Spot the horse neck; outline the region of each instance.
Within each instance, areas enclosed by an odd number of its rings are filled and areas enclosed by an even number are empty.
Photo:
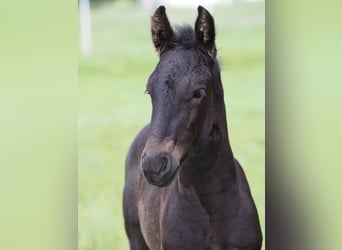
[[[198,194],[206,194],[220,192],[231,189],[229,188],[235,184],[235,170],[233,153],[230,146],[228,134],[223,88],[221,82],[219,69],[217,64],[217,66],[213,83],[213,99],[212,106],[205,119],[201,130],[190,151],[189,156],[185,162],[180,175],[180,180],[183,184],[193,186]]]

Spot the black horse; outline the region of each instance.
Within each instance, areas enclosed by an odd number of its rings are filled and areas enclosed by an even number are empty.
[[[199,6],[194,30],[189,26],[179,27],[175,32],[171,27],[165,12],[165,6],[160,6],[155,12],[151,20],[152,41],[161,59],[149,79],[146,90],[151,97],[153,108],[151,123],[138,134],[131,146],[126,161],[126,175],[124,193],[124,210],[125,226],[131,249],[176,250],[196,250],[261,249],[262,237],[257,213],[244,172],[232,152],[228,137],[224,99],[219,66],[216,56],[214,19],[206,9]]]

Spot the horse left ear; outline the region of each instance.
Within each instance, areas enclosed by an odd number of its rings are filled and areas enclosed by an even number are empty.
[[[208,54],[212,57],[216,57],[215,33],[215,29],[214,20],[210,13],[203,7],[202,6],[198,6],[198,16],[195,23],[195,29],[196,37],[197,41],[201,44],[208,50]]]

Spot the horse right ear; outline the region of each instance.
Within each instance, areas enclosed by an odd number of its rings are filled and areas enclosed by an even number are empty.
[[[163,6],[158,7],[151,18],[151,26],[152,40],[154,45],[156,49],[159,54],[163,48],[171,38],[173,34],[173,31],[171,27],[168,19],[166,15],[165,7]]]

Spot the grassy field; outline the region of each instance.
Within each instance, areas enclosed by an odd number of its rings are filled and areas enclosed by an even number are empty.
[[[149,18],[152,12],[123,2],[118,2],[100,6],[92,10],[93,51],[91,57],[79,60],[79,123],[78,214],[78,224],[79,250],[98,249],[129,250],[124,230],[122,212],[122,196],[125,155],[132,140],[136,134],[150,119],[151,109],[149,96],[144,94],[146,81],[158,60],[150,39]],[[264,215],[265,187],[264,183],[265,145],[265,78],[264,3],[239,3],[229,7],[220,6],[214,8],[212,12],[216,22],[218,55],[222,68],[222,79],[224,84],[230,140],[235,155],[244,168],[257,206],[264,233]],[[167,9],[172,24],[194,23],[197,13],[196,9],[181,10]]]

